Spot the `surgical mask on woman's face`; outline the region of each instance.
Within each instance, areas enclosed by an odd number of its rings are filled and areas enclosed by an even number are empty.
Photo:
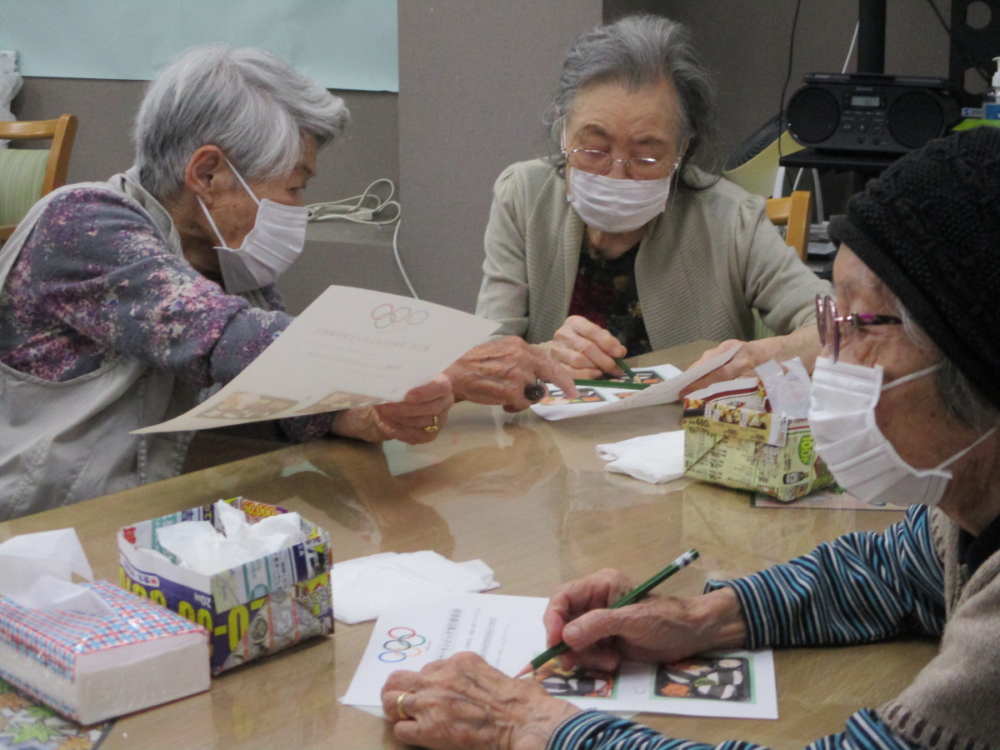
[[[568,201],[586,225],[605,232],[622,233],[640,228],[664,211],[670,192],[673,175],[660,179],[646,180],[618,179],[590,173],[570,166]]]
[[[258,205],[254,226],[245,237],[240,247],[235,249],[228,247],[200,196],[198,200],[221,245],[216,246],[225,290],[233,295],[274,284],[300,254],[304,245],[308,210],[304,207],[289,206],[266,199],[259,200],[227,158],[227,163],[239,181]]]
[[[855,496],[870,503],[887,503],[900,506],[916,504],[936,505],[942,498],[952,474],[946,468],[992,434],[996,428],[991,429],[970,445],[932,469],[916,469],[905,462],[878,428],[875,417],[875,408],[882,392],[934,372],[941,367],[936,365],[897,379],[888,385],[882,386],[883,368],[848,364],[821,357],[816,361],[811,390],[811,403],[808,417],[817,453],[827,465],[839,485]]]

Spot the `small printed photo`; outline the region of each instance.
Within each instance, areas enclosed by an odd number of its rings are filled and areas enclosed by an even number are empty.
[[[748,702],[751,697],[750,675],[748,659],[740,657],[695,657],[669,664],[658,665],[655,681],[656,696],[671,698],[686,698],[707,699],[734,702]]]
[[[199,417],[211,419],[267,419],[296,405],[297,401],[254,393],[244,392],[236,392],[228,396],[221,402],[198,414]]]
[[[613,698],[617,679],[617,672],[604,672],[578,667],[568,671],[560,669],[558,659],[552,659],[533,672],[532,679],[542,685],[549,694],[558,697],[574,697]]]
[[[602,395],[592,388],[578,387],[579,397],[574,399],[569,398],[559,389],[550,388],[549,395],[544,398],[539,403],[546,406],[588,403],[598,403],[607,401]]]
[[[609,379],[609,387],[615,383],[633,383],[649,385],[653,385],[664,382],[664,379],[653,370],[649,369],[639,369],[633,368],[634,377],[623,375],[622,377]]]
[[[615,398],[620,400],[628,398],[634,395],[640,391],[629,391],[627,392],[614,393]]]
[[[377,402],[376,398],[357,394],[335,391],[322,399],[295,412],[298,415],[305,415],[335,411],[366,406]]]

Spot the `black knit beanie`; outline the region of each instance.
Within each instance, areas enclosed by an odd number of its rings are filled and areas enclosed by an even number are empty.
[[[844,243],[888,286],[930,338],[987,400],[1000,409],[1000,128],[981,127],[927,143],[925,147],[907,154],[850,200],[846,216],[836,216],[829,224],[830,238]]]

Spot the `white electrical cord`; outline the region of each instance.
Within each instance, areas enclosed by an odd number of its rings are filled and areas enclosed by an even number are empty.
[[[395,190],[394,183],[385,177],[372,182],[362,194],[339,200],[308,205],[307,208],[309,221],[315,222],[326,221],[345,221],[372,226],[386,226],[395,223],[393,234],[393,254],[402,277],[414,299],[420,299],[413,286],[403,265],[398,246],[398,238],[401,221],[401,207],[398,201],[392,200]],[[389,195],[383,199],[375,192],[375,188],[383,183],[389,186]],[[395,209],[395,213],[389,218],[375,218],[378,214],[390,208]]]
[[[842,70],[842,74],[846,73],[852,55],[857,41],[859,31],[860,21],[856,23],[856,24],[850,47]]]

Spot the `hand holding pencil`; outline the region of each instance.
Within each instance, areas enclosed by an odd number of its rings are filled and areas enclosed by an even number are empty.
[[[669,662],[714,648],[740,647],[745,643],[746,631],[738,601],[730,588],[700,596],[683,598],[655,594],[630,604],[613,607],[615,603],[636,590],[634,583],[618,571],[607,569],[560,586],[553,594],[544,615],[548,643],[554,646],[564,641],[569,649],[563,657],[564,666],[580,665],[596,670],[613,671],[622,659],[647,662]],[[675,564],[691,554],[686,552]]]

